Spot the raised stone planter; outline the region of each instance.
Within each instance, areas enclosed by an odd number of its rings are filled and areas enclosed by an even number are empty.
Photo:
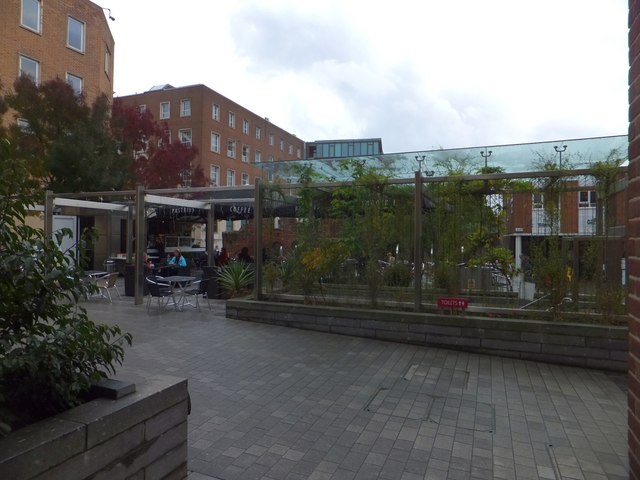
[[[574,323],[559,323],[526,319],[496,319],[469,315],[449,315],[432,313],[399,312],[368,309],[305,305],[277,302],[231,299],[226,303],[226,317],[236,319],[341,334],[419,345],[453,348],[467,351],[562,364],[626,372],[628,367],[628,327],[620,326],[585,325]]]
[[[11,433],[8,437],[0,439],[0,478],[13,479],[63,479],[67,480],[95,478],[114,479],[122,478],[141,479],[181,479],[187,477],[187,433],[188,393],[186,380],[165,376],[156,376],[144,383],[136,385],[136,391],[116,400],[101,398],[88,402],[54,417],[47,419]]]

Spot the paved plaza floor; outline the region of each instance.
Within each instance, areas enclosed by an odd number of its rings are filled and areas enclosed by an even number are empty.
[[[124,365],[118,369],[118,378],[139,382],[158,374],[187,378],[193,409],[189,419],[189,480],[220,479],[224,480],[453,479],[628,479],[626,389],[623,375],[607,372],[314,332],[226,319],[224,301],[212,302],[212,309],[158,312],[157,306],[148,313],[144,305],[136,306],[129,296],[113,302],[93,299],[84,303],[94,321],[117,324],[134,335],[134,347],[128,348]]]

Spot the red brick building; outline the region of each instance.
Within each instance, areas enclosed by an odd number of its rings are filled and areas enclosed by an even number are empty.
[[[57,78],[65,79],[78,91],[84,94],[90,105],[99,94],[106,94],[110,100],[113,94],[113,68],[114,40],[103,8],[88,0],[1,0],[0,5],[0,30],[2,37],[0,44],[0,79],[4,93],[10,91],[16,78],[22,73],[29,75],[38,83]]]
[[[170,85],[157,86],[144,93],[120,97],[126,104],[135,105],[151,111],[155,120],[165,123],[170,135],[171,141],[179,140],[185,144],[195,146],[199,152],[197,161],[212,186],[255,185],[255,178],[262,177],[263,171],[256,163],[301,159],[304,152],[304,143],[301,139],[270,122],[268,118],[261,117],[202,84],[176,88]]]
[[[640,480],[640,177],[639,173],[640,165],[640,0],[629,0],[629,59],[630,63],[629,82],[629,100],[630,104],[629,115],[629,155],[628,224],[629,286],[628,308],[629,340],[629,364],[628,387],[629,397],[628,401],[629,409],[628,421],[629,425],[628,443],[629,447],[630,476],[631,480]]]

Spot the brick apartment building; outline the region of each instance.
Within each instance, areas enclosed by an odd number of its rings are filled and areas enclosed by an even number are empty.
[[[626,185],[622,175],[619,187],[608,200],[598,198],[596,188],[593,184],[573,180],[567,181],[560,196],[560,209],[558,223],[554,228],[550,225],[544,207],[544,193],[517,192],[505,197],[506,214],[506,235],[510,241],[509,245],[514,253],[517,268],[522,267],[521,253],[529,256],[531,241],[535,239],[539,240],[552,234],[558,234],[567,242],[573,243],[576,260],[583,254],[589,240],[598,237],[607,241],[607,249],[610,253],[607,271],[612,279],[619,279],[625,274],[626,254],[624,243],[626,236]]]
[[[301,159],[304,153],[304,141],[272,123],[268,119],[254,113],[204,85],[203,84],[180,87],[165,85],[154,87],[145,93],[119,97],[126,104],[149,110],[157,121],[165,123],[172,141],[178,140],[187,145],[194,145],[198,151],[197,161],[202,168],[211,186],[254,185],[256,178],[262,178],[264,172],[256,163]]]
[[[22,73],[29,75],[38,83],[57,78],[66,79],[76,91],[83,93],[89,104],[102,93],[113,99],[113,67],[114,41],[103,8],[88,0],[1,0],[0,5],[0,30],[2,37],[0,44],[0,81],[5,94],[12,89],[15,79]]]

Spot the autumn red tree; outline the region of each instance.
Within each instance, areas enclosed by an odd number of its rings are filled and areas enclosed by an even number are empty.
[[[160,124],[154,120],[153,115],[147,110],[142,110],[134,105],[127,105],[119,99],[115,99],[112,110],[111,123],[112,133],[119,143],[120,152],[133,158],[131,175],[133,184],[140,184],[148,188],[174,188],[182,186],[206,186],[206,179],[201,167],[195,164],[198,152],[194,146],[186,146],[178,141],[170,142],[166,124]]]

